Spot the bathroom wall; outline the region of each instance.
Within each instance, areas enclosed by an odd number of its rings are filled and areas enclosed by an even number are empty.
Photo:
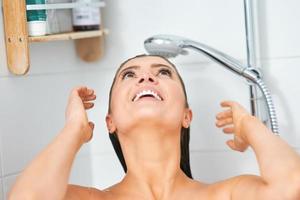
[[[20,77],[11,75],[7,70],[3,29],[3,17],[1,12],[0,19],[0,169],[0,199],[4,199],[16,177],[41,149],[45,147],[64,126],[64,111],[69,91],[73,87],[79,85],[87,85],[95,89],[98,97],[95,107],[89,114],[90,119],[96,123],[93,140],[82,147],[75,160],[70,179],[71,183],[104,188],[120,180],[124,174],[114,153],[106,131],[104,120],[107,109],[108,93],[114,72],[119,64],[126,58],[143,53],[143,40],[153,34],[166,33],[181,35],[206,43],[244,62],[246,57],[246,52],[243,9],[243,1],[217,0],[180,1],[176,0],[153,1],[140,0],[120,1],[106,1],[107,5],[103,10],[104,23],[109,32],[106,38],[105,54],[102,60],[91,64],[85,63],[76,57],[73,42],[69,41],[38,44],[30,44],[31,69],[28,75]],[[194,118],[191,129],[191,155],[192,171],[195,179],[208,182],[213,182],[243,173],[258,174],[258,169],[253,152],[239,153],[231,151],[225,144],[227,137],[214,127],[214,115],[220,110],[219,102],[224,99],[234,99],[249,108],[249,94],[247,82],[204,57],[191,52],[190,56],[181,57],[172,60],[178,67],[185,81],[191,107],[194,113]],[[300,111],[298,104],[300,97],[300,88],[296,83],[300,60],[300,41],[298,37],[300,30],[297,26],[300,13],[296,10],[300,5],[298,0],[261,0],[256,2],[257,10],[257,36],[259,41],[258,52],[258,62],[264,73],[264,77],[272,93],[277,111],[282,138],[289,142],[298,151],[300,147],[300,126],[297,122],[297,115]]]

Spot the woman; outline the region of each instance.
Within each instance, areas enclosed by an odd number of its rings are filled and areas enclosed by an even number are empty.
[[[229,101],[221,102],[222,107],[228,108],[217,115],[216,127],[223,128],[224,133],[233,134],[233,139],[226,142],[230,148],[237,151],[245,151],[249,145],[255,151],[260,169],[260,176],[244,175],[212,184],[206,184],[192,179],[189,169],[189,162],[188,155],[183,148],[188,148],[188,131],[192,118],[192,112],[188,107],[184,86],[173,64],[161,57],[144,55],[132,58],[123,63],[117,72],[111,89],[109,111],[106,118],[107,127],[126,173],[122,181],[102,191],[94,188],[89,188],[67,184],[71,166],[76,153],[84,143],[91,139],[94,126],[88,119],[85,110],[94,107],[92,101],[96,99],[94,91],[85,87],[75,88],[71,93],[66,112],[66,125],[54,140],[24,171],[17,180],[10,193],[9,200],[22,199],[51,199],[77,200],[140,199],[184,199],[253,200],[268,199],[289,200],[300,199],[300,156],[281,139],[273,134],[258,120],[250,115],[239,104]]]

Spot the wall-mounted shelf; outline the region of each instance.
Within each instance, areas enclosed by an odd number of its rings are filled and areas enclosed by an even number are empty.
[[[73,40],[86,38],[99,37],[103,36],[104,33],[105,35],[105,31],[99,30],[95,30],[97,31],[90,31],[74,32],[64,33],[54,34],[42,36],[29,37],[29,42],[45,42],[52,41],[69,40]]]
[[[75,40],[75,44],[77,53],[80,58],[88,62],[96,61],[102,56],[105,31],[101,23],[101,30],[74,32],[54,34],[36,37],[28,37],[27,26],[26,10],[63,9],[69,9],[86,6],[104,7],[105,3],[103,1],[88,3],[70,3],[35,5],[27,5],[25,0],[3,0],[3,12],[5,35],[6,50],[8,66],[10,72],[16,75],[23,75],[28,72],[30,64],[29,49],[28,47],[30,43],[37,42],[45,42],[67,40]]]

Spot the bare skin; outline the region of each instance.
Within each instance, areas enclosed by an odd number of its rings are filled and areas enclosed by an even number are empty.
[[[66,125],[50,145],[33,160],[18,178],[9,195],[9,200],[23,199],[49,199],[80,200],[141,199],[178,200],[182,199],[241,200],[265,199],[280,200],[295,200],[300,199],[300,157],[290,146],[281,139],[270,132],[259,120],[252,116],[238,103],[230,101],[225,101],[220,104],[226,109],[216,115],[216,126],[223,129],[224,134],[230,134],[234,137],[226,143],[232,150],[244,152],[250,146],[255,152],[260,169],[260,176],[246,175],[239,176],[212,184],[206,184],[189,178],[180,170],[180,127],[188,127],[192,120],[192,111],[184,105],[185,100],[181,84],[175,71],[167,61],[155,56],[148,56],[134,59],[126,63],[118,73],[112,94],[111,111],[106,118],[107,127],[110,133],[117,132],[122,148],[128,171],[122,181],[106,189],[101,190],[72,185],[68,185],[68,179],[73,160],[80,147],[91,139],[94,125],[88,120],[85,110],[93,107],[92,101],[96,99],[94,91],[85,87],[75,88],[71,93],[66,114]],[[134,102],[132,100],[135,94],[142,89],[155,89],[163,98],[162,102],[151,97],[142,98]]]

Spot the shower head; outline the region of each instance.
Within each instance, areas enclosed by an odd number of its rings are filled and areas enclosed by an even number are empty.
[[[180,54],[185,55],[188,53],[184,48],[184,39],[177,36],[167,35],[156,35],[145,40],[144,42],[144,46],[148,53],[152,55],[158,55],[169,58],[178,56]]]
[[[188,53],[186,49],[190,49],[198,51],[224,66],[231,71],[244,77],[248,80],[252,81],[252,82],[256,83],[259,78],[260,80],[259,74],[241,63],[237,60],[224,53],[217,50],[204,44],[188,39],[182,37],[171,35],[156,35],[149,38],[144,41],[144,46],[147,52],[151,55],[158,55],[170,58],[171,57],[175,57],[179,55],[185,55]]]

